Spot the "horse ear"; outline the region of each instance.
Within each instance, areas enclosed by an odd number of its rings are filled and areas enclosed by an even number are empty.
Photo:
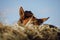
[[[50,17],[46,18],[42,18],[41,20],[44,22],[48,20],[49,18]]]
[[[21,6],[19,10],[20,19],[23,19],[24,17],[24,10]]]

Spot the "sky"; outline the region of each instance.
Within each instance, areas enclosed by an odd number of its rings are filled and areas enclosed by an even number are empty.
[[[51,24],[59,27],[60,25],[60,0],[0,0],[0,22],[8,24],[12,24],[17,22],[19,19],[20,18],[19,13],[19,8],[22,6],[24,10],[32,11],[32,13],[33,13],[35,17],[40,18],[44,18],[51,17],[45,22],[43,23],[46,24]]]

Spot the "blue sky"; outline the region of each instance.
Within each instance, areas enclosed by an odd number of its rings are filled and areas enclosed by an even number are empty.
[[[44,23],[49,24],[50,24],[58,26],[60,26],[60,0],[0,0],[0,22],[12,24],[18,21],[19,19],[19,8],[22,6],[24,9],[25,10],[33,11],[31,12],[35,14],[33,15],[36,16],[38,18],[50,17],[51,18]]]

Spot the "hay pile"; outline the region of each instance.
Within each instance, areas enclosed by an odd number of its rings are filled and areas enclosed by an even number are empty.
[[[0,40],[60,40],[59,37],[60,39],[60,29],[59,29],[56,27],[51,27],[47,24],[44,24],[38,27],[39,26],[25,26],[21,25],[19,26],[15,25],[13,26],[8,25],[4,25],[0,23]]]

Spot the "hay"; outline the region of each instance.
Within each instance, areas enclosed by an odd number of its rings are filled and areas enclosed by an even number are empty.
[[[19,26],[15,25],[13,26],[0,24],[0,40],[59,40],[60,36],[60,29],[59,29],[56,27],[53,28],[53,26],[51,29],[49,25],[44,24],[40,26],[34,26],[36,25],[30,26],[22,26],[24,25],[20,26],[22,25]]]

